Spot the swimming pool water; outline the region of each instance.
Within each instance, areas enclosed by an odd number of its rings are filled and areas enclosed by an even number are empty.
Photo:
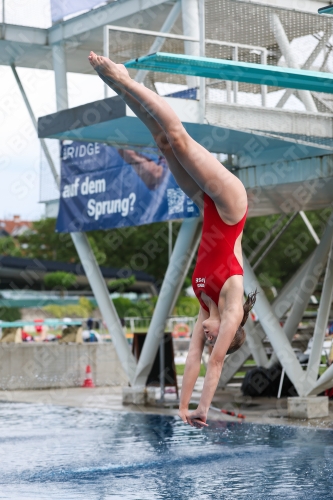
[[[142,414],[113,413],[109,411],[20,404],[0,403],[0,499],[42,500],[105,500],[110,499],[133,500],[224,499],[228,500],[297,499],[333,499],[333,431],[240,423],[210,422],[210,427],[202,431],[184,425],[177,418]]]

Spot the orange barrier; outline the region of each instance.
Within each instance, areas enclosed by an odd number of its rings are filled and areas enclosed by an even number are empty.
[[[172,333],[172,337],[175,338],[188,337],[190,333],[190,327],[185,323],[178,323],[174,325],[174,328]]]

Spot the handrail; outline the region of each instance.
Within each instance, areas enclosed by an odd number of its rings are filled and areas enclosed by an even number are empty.
[[[122,32],[126,33],[143,35],[148,36],[152,36],[160,39],[164,38],[178,40],[200,43],[200,40],[195,38],[182,35],[178,35],[169,33],[123,27],[114,25],[108,25],[104,27],[103,41],[104,51],[104,56],[109,57],[109,30]],[[266,47],[259,46],[211,39],[205,39],[204,43],[205,44],[229,47],[233,49],[233,60],[238,61],[238,49],[245,49],[255,51],[259,51],[261,55],[261,63],[266,65],[267,59],[267,51]],[[266,107],[266,100],[267,86],[261,84],[262,105]],[[237,103],[238,87],[238,83],[234,81],[234,102]],[[229,90],[228,95],[228,102],[231,102],[231,94]],[[204,85],[202,84],[201,93],[205,93]],[[105,97],[107,97],[107,88],[105,91]],[[227,87],[231,85],[227,82]],[[203,103],[205,103],[205,99],[203,99]],[[203,109],[202,113],[205,114]]]

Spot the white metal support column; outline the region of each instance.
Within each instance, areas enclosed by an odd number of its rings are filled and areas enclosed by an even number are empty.
[[[202,222],[200,218],[195,232],[193,238],[192,243],[187,254],[187,260],[181,271],[182,275],[179,280],[177,288],[173,291],[173,298],[168,315],[171,315],[174,308],[178,299],[180,293],[185,279],[187,275],[192,262],[195,256],[200,242],[202,230]],[[169,260],[170,262],[171,255]]]
[[[2,0],[1,4],[2,12],[2,19],[1,34],[1,38],[4,39],[5,39],[5,0]]]
[[[250,350],[255,361],[257,366],[266,367],[269,360],[266,353],[265,349],[263,345],[261,336],[257,332],[254,323],[250,315],[244,327],[246,334],[247,342]]]
[[[259,266],[262,261],[274,246],[282,235],[283,235],[286,230],[296,217],[297,216],[297,212],[295,212],[280,230],[267,247],[262,254],[258,259],[253,265],[253,270],[254,270]]]
[[[199,28],[200,34],[200,56],[205,58],[205,0],[199,0],[199,20],[200,24]],[[201,77],[200,80],[200,123],[205,123],[206,98],[206,82],[205,78]]]
[[[169,13],[162,26],[160,30],[163,33],[168,33],[173,27],[178,18],[181,11],[181,0],[177,0],[177,1],[172,8]],[[163,45],[165,41],[165,37],[157,37],[154,41],[149,50],[147,54],[151,54],[159,51]],[[147,75],[148,71],[144,70],[139,70],[135,76],[135,80],[140,83],[142,83]]]
[[[198,40],[200,39],[200,24],[198,4],[198,0],[181,0],[182,4],[182,13],[183,35],[185,36],[192,37]],[[185,41],[185,54],[189,55],[198,56],[200,55],[199,43],[187,41]],[[198,78],[194,76],[188,76],[186,77],[188,88],[198,88]]]
[[[317,246],[320,242],[320,240],[318,236],[308,218],[304,212],[305,211],[299,211],[299,213],[304,222],[313,238],[317,244]]]
[[[133,382],[136,366],[136,362],[125,337],[122,328],[118,315],[111,299],[110,299],[108,290],[93,252],[88,239],[85,233],[71,233],[72,239],[92,290],[103,317],[106,323],[118,356],[121,363],[131,383]],[[60,43],[52,48],[55,77],[57,106],[58,111],[68,108],[68,99],[67,84],[66,67],[64,45]]]
[[[163,33],[167,33],[171,30],[178,18],[181,10],[181,0],[177,0],[177,2],[173,6],[163,24],[160,30],[162,34]],[[103,55],[108,58],[109,58],[110,37],[109,33],[110,29],[110,25],[105,25],[103,29]],[[148,54],[159,52],[164,43],[166,38],[162,36],[157,36],[146,54]],[[138,70],[135,77],[135,80],[140,83],[143,83],[149,71],[145,70]],[[109,87],[106,83],[104,86],[104,95],[106,99],[109,95]]]
[[[103,27],[103,55],[104,57],[109,58],[109,29],[107,25]],[[104,98],[108,98],[109,96],[109,87],[105,82],[104,84]]]
[[[299,65],[295,57],[290,48],[289,41],[281,22],[277,14],[272,13],[270,17],[271,27],[278,44],[282,53],[285,58],[288,67],[293,68],[299,68]],[[313,112],[317,112],[316,106],[310,91],[300,90],[299,89],[298,93],[301,99],[305,106],[307,111]]]
[[[261,85],[261,96],[262,106],[265,107],[266,107],[267,103],[267,85]],[[265,50],[261,52],[261,64],[266,65],[267,63],[267,50]]]
[[[181,11],[181,0],[177,0],[171,9],[160,30],[162,34],[163,33],[167,33],[171,30],[178,18]],[[105,25],[103,29],[103,54],[105,57],[109,57],[109,39],[110,41],[109,32],[109,26]],[[155,38],[147,53],[148,54],[159,52],[165,41],[165,37],[161,36]],[[140,83],[144,82],[145,78],[149,71],[145,70],[139,70],[135,76],[135,80]],[[106,99],[108,96],[108,91],[109,87],[105,83],[104,88],[104,93]]]
[[[232,354],[227,357],[224,363],[222,371],[218,385],[218,388],[225,388],[228,383],[244,364],[248,359],[251,355],[251,353],[247,339],[242,346],[242,347]]]
[[[306,394],[307,396],[310,395],[317,395],[321,393],[325,390],[333,387],[333,365],[331,365],[320,377],[317,381],[314,386],[312,386]]]
[[[315,250],[309,264],[306,275],[304,277],[294,297],[294,303],[286,322],[284,326],[284,331],[288,340],[290,341],[296,332],[298,325],[302,318],[306,307],[317,284],[326,262],[330,248],[333,226],[333,212],[328,221],[323,235],[319,244]],[[270,359],[270,367],[278,360],[275,352]]]
[[[281,364],[284,368],[289,378],[294,385],[299,395],[304,395],[306,389],[305,384],[305,375],[289,342],[288,341],[284,332],[268,301],[264,292],[261,288],[251,267],[245,257],[244,262],[244,287],[247,294],[257,288],[258,292],[256,303],[256,312],[262,327],[269,339],[276,354]]]
[[[105,282],[93,252],[86,234],[77,232],[78,233],[71,233],[71,236],[93,293],[106,324],[121,364],[129,378],[130,382],[133,381],[136,368],[136,362],[134,357],[131,352],[122,328],[122,326],[115,308],[111,299]]]
[[[13,63],[11,66],[12,70],[14,76],[20,91],[23,99],[36,132],[38,133],[37,121],[23,86],[15,67]],[[59,189],[60,183],[60,179],[52,158],[46,143],[45,139],[39,139],[42,148],[51,170],[53,176]]]
[[[66,67],[66,62],[65,47],[64,42],[61,42],[52,46],[52,50],[53,66],[55,76],[56,96],[56,102],[58,111],[69,108],[68,107],[67,76]]]
[[[162,338],[164,334],[165,325],[172,306],[175,300],[176,291],[179,290],[185,278],[185,272],[188,267],[189,260],[193,254],[193,243],[197,237],[197,231],[200,218],[192,218],[183,220],[172,254],[163,282],[154,311],[153,315],[137,367],[135,378],[134,385],[139,386],[145,386],[147,378],[151,369]]]
[[[317,58],[320,53],[325,47],[329,40],[331,35],[331,32],[326,32],[325,34],[324,32],[322,39],[320,40],[319,41],[317,45],[304,64],[301,69],[306,69],[304,70],[310,69],[311,66]],[[289,98],[290,96],[294,94],[295,90],[293,89],[286,89],[286,90],[281,98],[278,102],[276,106],[278,108],[282,108]]]
[[[228,356],[225,362],[219,383],[219,387],[225,387],[229,381],[234,375],[240,369],[251,354],[256,361],[256,357],[261,364],[262,360],[258,357],[262,355],[258,351],[258,340],[262,341],[266,336],[259,324],[249,331],[246,330],[247,336],[247,342],[236,352]],[[290,307],[293,302],[295,294],[302,280],[306,274],[309,264],[309,260],[303,264],[295,274],[283,288],[280,292],[278,296],[274,301],[271,307],[273,312],[279,320]],[[252,341],[248,342],[248,335],[256,338]],[[260,365],[265,367],[269,366],[269,362]],[[261,345],[260,349],[264,347]]]
[[[331,249],[327,263],[325,277],[319,305],[313,338],[313,343],[307,369],[307,378],[310,383],[314,384],[317,379],[321,357],[322,349],[331,308],[333,291],[333,246],[331,241]]]
[[[252,264],[252,263],[254,259],[270,239],[277,229],[280,229],[281,223],[285,220],[286,216],[283,214],[276,220],[272,227],[268,230],[266,234],[261,240],[257,246],[251,253],[248,258],[249,263]]]
[[[300,267],[288,282],[284,286],[276,298],[273,302],[272,307],[273,311],[277,318],[281,318],[288,310],[294,302],[295,297],[296,293],[300,286],[304,278],[308,273],[309,268],[313,254],[300,266]]]
[[[233,87],[234,103],[237,104],[238,100],[238,91],[239,85],[238,81],[235,80],[233,83]],[[239,54],[238,53],[238,46],[235,46],[233,49],[233,61],[238,61]]]

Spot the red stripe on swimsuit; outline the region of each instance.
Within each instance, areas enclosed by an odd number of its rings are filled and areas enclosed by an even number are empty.
[[[234,253],[235,242],[243,230],[247,214],[247,210],[244,216],[237,224],[231,225],[226,224],[221,218],[212,199],[206,193],[204,196],[204,211],[202,236],[199,248],[196,266],[192,278],[192,283],[193,289],[201,305],[205,310],[209,310],[207,306],[201,298],[203,292],[213,300],[217,306],[221,289],[229,277],[236,275],[243,275],[243,270]]]

